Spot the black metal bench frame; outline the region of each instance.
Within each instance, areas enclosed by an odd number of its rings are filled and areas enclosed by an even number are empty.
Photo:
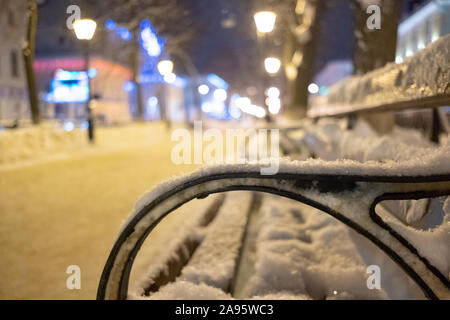
[[[161,220],[182,205],[195,198],[204,198],[211,194],[239,190],[255,191],[272,194],[292,199],[309,205],[325,212],[342,222],[374,243],[400,266],[422,290],[426,297],[430,299],[448,298],[450,294],[450,280],[444,275],[424,257],[419,254],[417,249],[382,220],[375,211],[375,206],[383,200],[396,199],[418,199],[427,197],[444,196],[450,195],[450,174],[423,176],[373,176],[355,175],[303,174],[280,173],[272,176],[262,176],[257,172],[242,171],[230,173],[212,174],[185,181],[147,204],[129,221],[119,236],[109,256],[102,274],[97,295],[98,299],[127,299],[129,277],[134,260],[143,242]],[[356,218],[354,213],[327,205],[325,200],[331,198],[344,200],[341,204],[357,192],[364,192],[364,190],[378,190],[375,197],[367,196],[361,200],[366,211]],[[376,231],[376,234],[368,230],[367,226]]]

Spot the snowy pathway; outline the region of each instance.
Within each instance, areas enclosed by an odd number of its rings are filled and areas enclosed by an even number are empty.
[[[151,127],[138,129],[149,133],[140,142],[136,142],[125,128],[99,130],[99,146],[90,150],[80,150],[81,154],[72,154],[60,159],[0,169],[0,213],[2,221],[0,229],[0,299],[91,299],[95,298],[99,278],[108,254],[123,222],[128,216],[136,201],[142,193],[170,176],[192,171],[194,167],[172,165],[170,158],[171,141],[163,128]],[[67,290],[66,285],[66,268],[70,265],[77,265],[81,267],[81,290]],[[173,229],[174,217],[165,222],[165,227]],[[155,232],[153,239],[166,236],[171,233]]]

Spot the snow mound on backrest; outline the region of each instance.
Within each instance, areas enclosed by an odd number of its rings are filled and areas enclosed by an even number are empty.
[[[342,80],[335,85],[331,87],[327,103],[329,105],[355,105],[363,107],[390,103],[405,100],[411,100],[439,95],[449,94],[450,90],[448,83],[448,79],[450,79],[450,64],[448,63],[450,54],[450,34],[441,38],[413,56],[407,59],[401,64],[392,63],[388,64],[384,67],[362,75],[354,76]]]

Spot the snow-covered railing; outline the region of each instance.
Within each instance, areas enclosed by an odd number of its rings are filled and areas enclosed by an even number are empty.
[[[397,111],[407,109],[414,109],[433,108],[450,105],[450,34],[433,43],[423,50],[399,64],[391,63],[384,67],[363,75],[356,75],[343,80],[331,87],[329,95],[320,103],[311,107],[308,111],[308,117],[313,118],[341,116],[366,112]]]
[[[202,199],[212,194],[240,190],[247,190],[273,194],[301,202],[318,209],[334,217],[374,243],[402,268],[430,299],[450,299],[450,290],[449,267],[424,250],[419,237],[396,226],[375,210],[376,205],[384,200],[415,199],[446,196],[450,196],[450,154],[448,148],[441,148],[433,154],[400,163],[394,161],[381,163],[376,162],[360,163],[353,161],[328,162],[320,160],[298,161],[281,160],[278,174],[270,176],[260,175],[260,165],[222,165],[200,170],[188,176],[166,182],[142,198],[114,245],[103,271],[98,290],[98,299],[126,299],[128,295],[128,287],[129,277],[134,260],[143,242],[160,221],[177,208],[194,199]],[[450,224],[445,223],[439,227],[439,235],[450,235]],[[450,215],[448,205],[446,204],[446,214]]]

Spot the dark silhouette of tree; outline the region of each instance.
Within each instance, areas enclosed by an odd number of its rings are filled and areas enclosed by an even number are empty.
[[[402,7],[402,1],[396,0],[352,0],[351,4],[354,18],[354,31],[356,42],[356,46],[353,59],[354,69],[354,74],[363,74],[378,68],[382,67],[387,63],[395,61],[395,56],[397,41],[397,33]],[[367,21],[372,14],[367,12],[367,7],[372,4],[380,7],[381,19],[380,29],[369,29],[367,25]]]
[[[26,33],[26,37],[22,52],[24,63],[30,109],[32,121],[33,124],[39,124],[41,119],[40,114],[38,95],[35,75],[33,67],[33,63],[35,54],[35,50],[36,34],[38,14],[37,4],[35,0],[27,0],[26,16],[27,22]]]
[[[187,51],[194,38],[195,31],[186,2],[181,0],[111,0],[107,1],[89,1],[93,12],[97,12],[96,20],[99,26],[103,26],[107,20],[112,19],[121,26],[126,28],[132,33],[132,40],[120,45],[121,55],[127,55],[129,64],[133,72],[133,80],[136,90],[137,120],[143,120],[144,108],[141,93],[141,85],[139,79],[139,74],[141,67],[141,46],[140,42],[141,22],[148,19],[155,28],[159,36],[165,38],[165,54],[174,56],[183,64],[185,71],[191,75],[195,74],[196,70]],[[99,41],[105,41],[106,37],[99,36]],[[101,32],[106,30],[98,30]]]

